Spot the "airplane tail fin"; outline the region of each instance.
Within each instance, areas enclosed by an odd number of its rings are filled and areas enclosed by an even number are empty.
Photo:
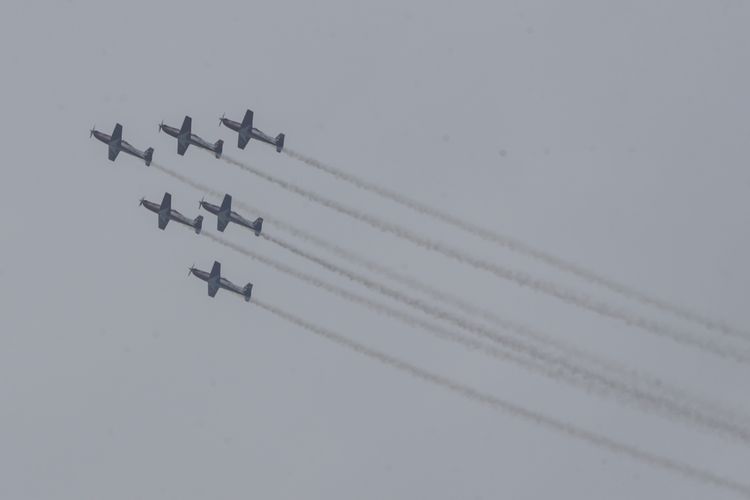
[[[249,302],[251,298],[253,285],[252,283],[248,283],[243,289],[243,295],[245,299],[246,302]]]
[[[194,229],[196,233],[197,234],[201,234],[200,233],[202,229],[203,217],[204,216],[200,215],[194,219],[193,224]]]
[[[221,264],[217,261],[215,261],[209,275],[209,279],[220,277],[221,271]]]
[[[262,217],[258,217],[255,221],[253,225],[254,225],[255,229],[254,231],[256,236],[260,235],[262,229],[263,219]]]
[[[277,152],[281,152],[284,146],[285,136],[285,134],[281,133],[280,132],[275,139],[275,143]]]
[[[216,158],[220,158],[222,154],[223,150],[223,140],[218,140],[214,145],[214,152],[216,156]]]
[[[151,163],[154,150],[151,146],[145,151],[144,158],[146,166],[150,166]]]

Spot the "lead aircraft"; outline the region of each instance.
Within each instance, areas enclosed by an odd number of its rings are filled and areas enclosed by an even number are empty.
[[[144,160],[147,167],[151,164],[154,149],[150,147],[143,151],[141,151],[131,145],[126,141],[122,139],[122,125],[117,123],[111,135],[98,131],[94,127],[90,131],[90,136],[95,137],[102,142],[108,144],[108,157],[110,161],[115,161],[118,155],[121,151]]]
[[[220,126],[222,124],[234,131],[238,132],[238,147],[243,150],[251,138],[273,145],[280,154],[284,146],[285,134],[281,133],[274,138],[253,127],[253,111],[247,110],[242,122],[237,122],[222,116],[220,119]]]

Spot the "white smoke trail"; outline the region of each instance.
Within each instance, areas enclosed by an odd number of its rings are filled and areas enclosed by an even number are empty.
[[[699,401],[697,397],[675,387],[670,387],[658,379],[650,379],[628,369],[617,365],[610,361],[605,361],[561,343],[555,339],[498,317],[497,324],[509,330],[535,339],[556,347],[566,355],[578,356],[581,361],[587,361],[630,379],[623,383],[634,388],[638,391],[652,390],[662,399],[669,400],[678,405],[691,408],[695,411],[704,411],[707,407],[710,413],[717,413],[726,421],[740,428],[747,428],[748,420],[744,415],[739,415],[715,402]],[[429,292],[431,287],[409,277],[399,280],[401,275],[365,259],[302,230],[242,201],[234,200],[237,205],[265,218],[274,226],[331,251],[336,254],[376,272],[380,272],[420,291]],[[163,166],[152,164],[158,170],[204,193],[220,198],[224,194]],[[462,302],[459,298],[446,295],[448,305]],[[493,314],[486,311],[481,311],[483,317],[493,319]],[[601,389],[595,389],[588,385],[586,391],[602,393]],[[561,371],[555,368],[552,373],[557,377]],[[576,383],[575,377],[568,377],[569,382]],[[464,308],[465,312],[473,313],[472,309]],[[441,298],[441,295],[432,294],[433,298]],[[288,272],[288,270],[276,267],[279,271]],[[245,251],[237,246],[236,251]],[[549,372],[549,368],[538,365]],[[470,304],[465,303],[467,307],[474,308]],[[442,331],[443,338],[449,338]],[[488,351],[486,354],[498,356]],[[516,361],[523,365],[524,361]]]
[[[548,369],[544,365],[530,361],[526,358],[482,343],[431,323],[411,314],[405,313],[388,305],[381,303],[327,282],[307,273],[297,270],[278,261],[231,242],[217,235],[204,231],[202,234],[217,243],[234,251],[258,261],[276,270],[350,301],[367,307],[378,313],[397,319],[408,325],[420,328],[441,339],[452,341],[500,360],[513,362],[538,373],[546,371],[556,381],[561,376],[560,369]],[[578,378],[565,374],[571,382],[588,391],[605,392],[603,387],[590,384],[585,384]]]
[[[462,251],[417,234],[403,227],[385,221],[334,201],[266,173],[245,163],[223,156],[225,161],[300,196],[353,218],[380,230],[396,235],[417,245],[478,269],[489,272],[503,279],[511,281],[521,286],[531,288],[576,306],[639,328],[650,333],[668,338],[683,344],[699,348],[717,355],[743,363],[750,363],[750,353],[717,343],[709,339],[702,339],[660,323],[642,317],[638,315],[565,289],[555,284],[535,278],[525,273],[500,266],[471,256]]]
[[[500,327],[519,334],[526,338],[530,338],[564,352],[567,354],[598,365],[609,370],[618,371],[623,374],[635,375],[632,372],[611,361],[596,357],[580,350],[557,339],[520,324],[504,319],[493,312],[470,303],[456,295],[448,293],[410,276],[398,272],[372,260],[368,259],[317,236],[278,219],[269,214],[265,219],[269,220],[274,227],[313,244],[347,261],[422,293],[447,306],[455,308],[472,317],[479,317]],[[243,205],[252,212],[261,213],[256,209],[239,201],[238,205]]]
[[[452,214],[427,205],[312,158],[287,148],[283,151],[289,156],[357,187],[371,192],[427,216],[434,218],[472,234],[490,242],[498,244],[512,251],[535,259],[572,274],[589,282],[600,286],[627,298],[655,308],[708,329],[747,340],[750,339],[750,332],[743,331],[722,321],[710,318],[688,308],[674,304],[613,280],[593,271],[536,248],[528,244],[503,234],[498,233],[461,219]]]
[[[589,374],[584,370],[576,368],[572,370],[566,365],[554,367],[554,358],[543,359],[541,363],[531,362],[522,356],[490,346],[463,336],[417,317],[326,282],[309,274],[300,271],[208,232],[202,233],[213,241],[234,251],[258,261],[281,272],[353,302],[368,307],[377,312],[400,320],[408,325],[418,327],[440,338],[459,343],[470,349],[479,351],[500,360],[513,362],[533,371],[558,380],[562,377],[567,381],[588,391],[608,395],[615,391],[620,390],[620,396],[625,395],[643,406],[652,408],[664,406],[663,402],[608,381],[596,374]],[[685,411],[678,411],[677,416],[685,416]]]
[[[455,307],[470,316],[482,318],[510,332],[515,333],[526,339],[530,339],[557,350],[564,355],[606,371],[619,378],[626,384],[639,390],[656,392],[661,398],[670,400],[679,405],[690,407],[698,411],[718,414],[726,421],[747,429],[750,425],[750,418],[727,408],[715,401],[705,401],[676,387],[670,386],[659,379],[648,376],[613,361],[592,355],[549,335],[534,330],[524,325],[507,320],[490,311],[474,305],[455,295],[444,292],[412,277],[400,273],[348,250],[295,226],[242,201],[235,200],[236,205],[254,214],[261,216],[272,225],[273,229],[278,229],[311,243],[343,259],[422,293],[450,307]]]
[[[181,182],[194,188],[197,190],[216,197],[222,197],[223,193],[215,190],[186,176],[166,167],[152,161],[151,166],[161,172],[180,181]]]
[[[610,438],[575,426],[563,421],[525,408],[423,369],[405,361],[373,349],[334,332],[316,325],[263,301],[253,300],[257,306],[320,337],[419,379],[453,392],[473,401],[486,405],[502,412],[590,444],[619,455],[627,456],[644,464],[664,469],[702,483],[726,489],[746,498],[750,498],[750,486],[697,467],[646,451]]]
[[[297,255],[311,261],[332,272],[436,318],[447,322],[457,327],[499,344],[512,351],[527,355],[540,362],[546,367],[554,368],[553,372],[545,371],[544,375],[555,377],[565,372],[581,378],[588,384],[597,385],[610,391],[625,395],[648,407],[672,414],[697,424],[731,435],[750,444],[750,431],[733,421],[726,421],[703,412],[695,406],[685,406],[672,399],[646,392],[623,381],[609,378],[599,373],[581,367],[560,356],[553,355],[516,339],[508,337],[462,318],[410,296],[324,260],[277,238],[265,234],[264,238]]]

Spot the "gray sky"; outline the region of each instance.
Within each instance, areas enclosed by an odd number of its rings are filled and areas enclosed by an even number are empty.
[[[297,498],[631,498],[636,497],[735,498],[730,494],[570,439],[443,391],[325,342],[223,292],[211,301],[202,282],[184,276],[191,263],[206,270],[219,259],[227,279],[254,283],[256,296],[376,348],[516,403],[633,445],[739,480],[748,480],[748,446],[501,364],[309,287],[172,224],[162,233],[153,214],[137,206],[142,195],[157,202],[168,189],[175,208],[194,218],[201,194],[122,154],[114,164],[106,160],[106,146],[87,137],[91,124],[108,133],[119,120],[125,138],[138,148],[155,147],[155,161],[359,252],[459,294],[466,300],[748,414],[747,367],[655,337],[449,261],[293,196],[194,148],[179,158],[174,139],[156,132],[160,120],[176,126],[190,113],[194,132],[211,141],[224,138],[226,154],[494,262],[523,270],[663,321],[672,319],[348,186],[255,142],[239,152],[234,134],[216,124],[222,113],[239,120],[247,107],[254,110],[256,126],[271,134],[286,132],[288,146],[469,220],[515,237],[638,288],[747,328],[750,292],[747,139],[750,134],[749,6],[741,0],[604,2],[600,1],[430,2],[143,2],[5,2],[0,9],[0,53],[3,63],[0,134],[4,139],[0,202],[5,218],[0,247],[0,498]],[[354,290],[359,288],[230,225],[226,238]],[[206,229],[214,230],[215,218],[204,212]]]

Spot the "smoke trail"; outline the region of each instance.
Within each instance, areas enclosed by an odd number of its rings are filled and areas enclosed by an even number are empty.
[[[542,363],[532,362],[521,356],[486,345],[473,339],[468,338],[419,318],[326,282],[306,273],[299,271],[277,261],[259,254],[208,232],[203,232],[205,236],[219,244],[291,276],[358,304],[363,305],[377,312],[397,319],[411,326],[418,327],[439,338],[459,343],[470,349],[479,351],[494,358],[519,364],[524,368],[557,380],[562,377],[570,383],[589,392],[610,395],[615,391],[620,390],[619,396],[626,396],[640,405],[651,408],[664,406],[659,400],[655,406],[654,399],[611,383],[601,383],[602,378],[597,375],[591,375],[580,369],[569,369],[567,365],[554,367],[554,358],[544,359]],[[685,411],[680,411],[677,416],[685,416]]]
[[[646,451],[599,434],[580,428],[568,423],[522,407],[420,368],[412,364],[368,347],[355,341],[306,321],[275,306],[261,301],[253,300],[257,306],[318,336],[424,381],[458,394],[473,401],[484,404],[502,412],[569,436],[573,438],[607,450],[613,453],[626,456],[645,464],[671,471],[689,479],[727,489],[750,499],[750,486],[697,467]]]
[[[744,416],[738,417],[731,411],[714,402],[700,402],[696,400],[695,396],[687,394],[679,389],[666,386],[659,380],[640,379],[659,392],[663,399],[672,400],[676,405],[691,406],[697,411],[701,411],[694,406],[709,408],[712,413],[719,413],[728,421],[737,423],[737,425],[747,425],[747,420]],[[301,230],[270,215],[255,207],[240,201],[234,201],[238,206],[264,217],[276,227],[286,230],[292,234],[317,244],[334,252],[355,262],[359,261],[369,269],[368,261],[352,253],[330,244],[324,240]],[[554,346],[559,343],[558,348],[568,354],[577,354],[581,357],[610,370],[639,378],[643,377],[636,373],[615,365],[611,362],[602,360],[580,351],[571,346],[567,346],[549,337],[519,325],[503,321],[500,326],[524,335],[535,337]],[[221,197],[222,193],[163,166],[152,163],[155,168],[200,191],[216,197]],[[382,271],[394,276],[400,275],[380,266]],[[405,276],[404,284],[415,283],[420,283]],[[450,303],[457,303],[461,300],[449,297]],[[576,383],[576,379],[568,377],[569,382]],[[630,382],[638,388],[638,381]],[[420,285],[426,291],[428,285]],[[559,370],[551,372],[558,376]],[[586,390],[593,391],[590,385]],[[277,266],[277,270],[285,271]],[[371,268],[377,271],[377,267]]]
[[[688,393],[676,387],[669,386],[659,379],[645,375],[611,360],[607,360],[590,354],[549,335],[537,331],[520,324],[505,319],[488,310],[476,306],[455,295],[444,292],[414,278],[397,272],[295,226],[244,202],[235,200],[236,205],[243,209],[262,217],[274,227],[318,246],[344,259],[420,292],[448,306],[452,306],[471,316],[480,317],[504,329],[556,349],[566,356],[576,358],[581,362],[593,365],[624,379],[623,383],[641,390],[652,390],[659,394],[661,398],[670,400],[676,404],[692,408],[696,411],[707,411],[714,414],[720,414],[724,420],[746,429],[750,423],[747,417],[725,407],[714,401],[702,401],[696,396]]]
[[[211,188],[175,171],[156,163],[152,161],[151,166],[156,169],[198,190],[215,197],[222,197],[224,194]]]
[[[599,358],[564,343],[560,340],[517,323],[505,319],[486,309],[479,307],[464,300],[460,297],[446,292],[419,280],[391,269],[332,243],[269,215],[267,218],[273,226],[316,245],[348,261],[422,293],[448,306],[455,307],[467,315],[479,317],[498,326],[553,347],[568,354],[599,365],[604,368],[622,373],[634,374],[613,362]],[[246,206],[250,211],[259,212],[248,205]]]
[[[571,384],[587,391],[612,396],[615,385],[597,383],[597,375],[587,376],[586,372],[578,369],[570,370],[566,366],[554,367],[528,359],[522,356],[490,346],[456,333],[412,315],[326,282],[306,273],[299,271],[277,261],[235,244],[209,232],[201,233],[215,242],[291,276],[336,295],[369,308],[379,313],[399,320],[411,326],[418,327],[436,337],[458,343],[470,349],[503,361],[510,361],[536,373],[544,375],[557,381],[562,377]],[[641,406],[654,407],[653,402],[646,397],[637,398],[641,395],[626,390],[623,394],[615,395],[627,397]],[[579,376],[583,374],[583,379]]]
[[[217,235],[204,231],[203,234],[213,241],[230,249],[260,262],[279,271],[338,296],[369,308],[377,312],[400,320],[411,326],[419,327],[440,338],[457,342],[473,350],[478,350],[497,358],[505,360],[511,359],[528,367],[533,366],[525,359],[483,344],[412,315],[403,312],[390,306],[383,304],[322,280],[314,276],[295,269],[280,262],[257,253],[222,238]],[[533,365],[535,369],[539,369],[537,365]]]
[[[741,338],[750,339],[750,332],[744,331],[718,320],[712,319],[692,310],[649,295],[590,270],[533,247],[523,242],[460,219],[451,213],[439,210],[378,185],[287,148],[283,151],[289,156],[359,188],[372,192],[403,206],[451,225],[490,242],[498,244],[512,251],[540,261],[607,289],[629,299],[645,304],[711,330]]]
[[[531,277],[530,275],[475,258],[459,250],[419,235],[403,227],[385,221],[334,201],[261,171],[249,165],[226,156],[222,156],[225,161],[307,199],[327,207],[386,232],[391,233],[424,248],[431,250],[480,270],[486,271],[524,287],[528,287],[603,316],[618,320],[632,326],[638,327],[653,334],[663,336],[686,345],[697,347],[725,358],[745,363],[750,363],[750,354],[721,345],[709,340],[700,339],[686,333],[617,308],[604,303],[562,288],[555,284]]]
[[[453,325],[504,346],[512,351],[527,355],[549,367],[556,368],[553,372],[543,371],[544,375],[555,377],[561,375],[560,370],[581,378],[589,385],[593,384],[614,392],[625,395],[651,408],[663,411],[717,431],[730,434],[750,444],[750,432],[741,426],[704,414],[696,408],[684,406],[673,400],[648,393],[617,380],[610,379],[603,375],[580,367],[563,358],[550,354],[516,339],[507,337],[435,307],[357,274],[342,268],[308,253],[283,241],[265,234],[264,238],[295,254],[311,261],[330,271],[343,276],[375,291]]]

